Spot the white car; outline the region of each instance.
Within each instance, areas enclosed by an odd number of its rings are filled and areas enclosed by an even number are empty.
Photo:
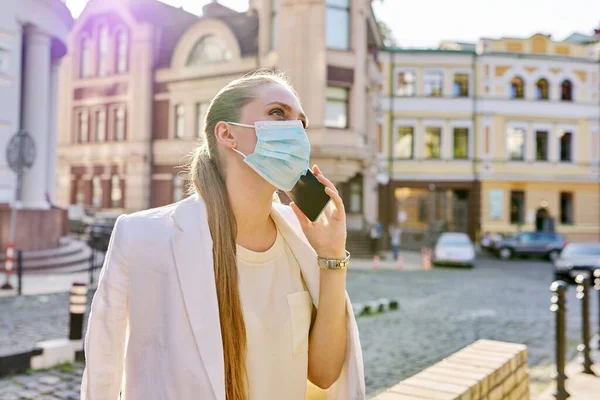
[[[464,233],[446,232],[447,233],[442,233],[438,239],[434,249],[433,260],[433,265],[454,265],[472,268],[474,266],[475,258],[475,247],[468,235]]]

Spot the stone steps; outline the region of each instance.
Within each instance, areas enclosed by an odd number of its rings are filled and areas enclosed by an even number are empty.
[[[24,274],[41,273],[69,273],[89,270],[89,262],[92,251],[84,241],[77,240],[70,238],[61,238],[61,247],[41,251],[27,252],[23,252],[23,266]],[[99,266],[102,261],[103,255],[97,252],[95,265]],[[0,269],[4,269],[4,264],[5,254],[0,259]]]

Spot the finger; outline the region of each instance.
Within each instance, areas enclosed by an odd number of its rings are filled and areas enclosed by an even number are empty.
[[[337,210],[343,214],[345,214],[345,207],[341,198],[337,192],[328,187],[325,190],[334,203],[335,206]]]
[[[292,202],[291,204],[290,202],[290,206],[296,215],[303,229],[308,228],[310,223],[311,223],[310,219],[305,215],[303,211],[299,209],[299,207],[294,203],[296,202]]]
[[[322,174],[321,174],[317,176],[317,178],[325,187],[330,189],[337,193],[338,191],[333,183],[327,178]]]
[[[323,175],[323,174],[318,166],[318,165],[315,164],[313,167],[313,174],[316,176]]]

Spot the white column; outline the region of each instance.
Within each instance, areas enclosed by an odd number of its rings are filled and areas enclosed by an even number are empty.
[[[30,26],[25,29],[25,58],[23,86],[23,127],[33,138],[36,148],[36,159],[31,169],[24,175],[22,191],[23,208],[46,209],[50,207],[45,200],[46,182],[47,153],[49,117],[48,105],[50,85],[50,73],[51,41],[48,35],[36,28]]]
[[[48,124],[48,138],[46,170],[46,191],[54,204],[58,201],[55,196],[56,190],[56,173],[57,136],[57,115],[58,111],[57,107],[58,99],[57,93],[58,89],[59,60],[54,60],[51,65],[50,78],[50,84],[48,106],[49,111]]]

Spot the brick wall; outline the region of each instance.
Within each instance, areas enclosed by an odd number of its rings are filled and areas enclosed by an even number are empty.
[[[530,399],[529,388],[529,378],[527,370],[527,350],[525,345],[486,340],[480,340],[419,373],[401,382],[375,397],[371,400],[402,400],[422,398],[426,399],[455,400],[526,400]]]

